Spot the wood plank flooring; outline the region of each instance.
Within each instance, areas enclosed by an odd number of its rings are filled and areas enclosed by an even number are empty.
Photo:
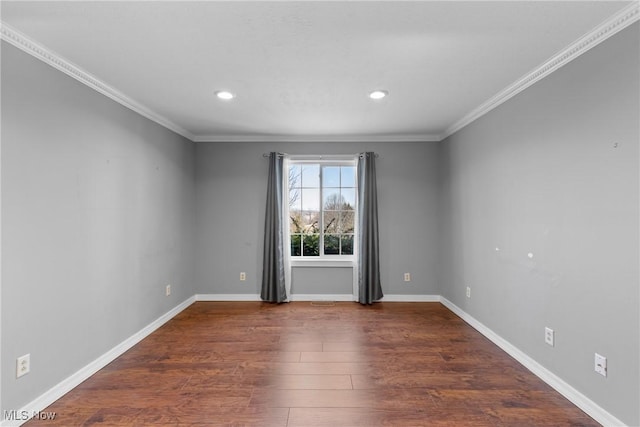
[[[439,303],[381,303],[368,307],[353,303],[337,303],[332,306],[316,306],[303,302],[275,305],[253,302],[197,302],[161,328],[45,410],[57,412],[55,421],[30,421],[29,426],[121,425],[276,426],[284,427],[347,426],[597,426],[597,423]]]

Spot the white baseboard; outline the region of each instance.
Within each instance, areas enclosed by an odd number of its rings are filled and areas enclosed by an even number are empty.
[[[384,302],[440,302],[442,298],[438,295],[413,295],[395,294],[390,295],[386,295],[379,301]]]
[[[261,301],[259,294],[195,294],[195,301]],[[292,294],[290,300],[293,301],[357,301],[357,297],[351,294]],[[384,302],[440,302],[440,295],[414,295],[394,294],[392,295],[385,295],[381,301]]]
[[[260,294],[195,294],[195,301],[261,301]],[[349,294],[292,294],[290,300],[291,301],[354,301],[353,295]]]
[[[624,426],[625,424],[553,373],[494,332],[489,328],[444,297],[436,295],[387,295],[381,301],[386,302],[440,302],[467,323],[490,340],[541,379],[594,419],[605,426]],[[196,294],[172,309],[139,331],[29,403],[19,410],[17,414],[36,414],[41,411],[121,355],[185,309],[195,301],[260,301],[259,294]],[[293,294],[291,300],[296,301],[353,301],[357,299],[351,294]],[[5,420],[1,422],[0,426],[19,426],[28,420]]]
[[[195,301],[261,301],[260,294],[195,294]]]
[[[537,362],[529,356],[473,317],[444,297],[440,296],[440,300],[442,304],[461,318],[467,323],[503,350],[538,377],[561,394],[575,405],[604,426],[610,427],[617,426],[624,426],[625,424],[621,421],[556,375]]]
[[[40,412],[87,379],[145,338],[185,309],[195,301],[195,297],[192,296],[143,328],[93,361],[59,383],[20,409],[16,414],[26,414],[30,417]],[[0,426],[20,426],[29,419],[19,420],[3,420]]]

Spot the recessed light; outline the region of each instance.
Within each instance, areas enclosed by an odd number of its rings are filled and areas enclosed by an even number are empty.
[[[226,100],[230,100],[234,98],[235,96],[234,94],[228,91],[216,91],[215,93],[218,98],[221,99]]]
[[[382,90],[373,90],[369,95],[370,98],[376,100],[381,99],[387,96],[388,95],[388,91]]]

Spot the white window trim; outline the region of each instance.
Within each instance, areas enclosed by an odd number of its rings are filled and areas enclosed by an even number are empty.
[[[357,239],[358,233],[357,214],[354,226],[353,255],[321,255],[317,257],[292,256],[290,247],[291,243],[289,232],[287,230],[288,255],[291,267],[354,267],[357,259]],[[320,164],[342,166],[353,166],[357,168],[358,154],[350,154],[348,155],[289,155],[288,160],[288,164]],[[355,213],[357,213],[359,208],[357,185],[357,174],[356,177],[356,201]],[[289,213],[288,204],[286,204],[286,215],[288,219]],[[288,181],[285,187],[287,190],[285,194],[289,195]]]
[[[310,259],[311,257],[304,257],[309,259],[301,259],[302,257],[291,257],[291,267],[325,267],[346,268],[350,268],[354,267],[355,259],[353,256],[342,256],[350,259],[330,259],[324,258]]]

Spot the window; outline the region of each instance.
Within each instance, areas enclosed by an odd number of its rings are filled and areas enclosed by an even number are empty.
[[[356,165],[354,161],[291,161],[288,173],[290,240],[291,257],[313,258],[339,258],[354,255],[354,237],[356,214]]]

